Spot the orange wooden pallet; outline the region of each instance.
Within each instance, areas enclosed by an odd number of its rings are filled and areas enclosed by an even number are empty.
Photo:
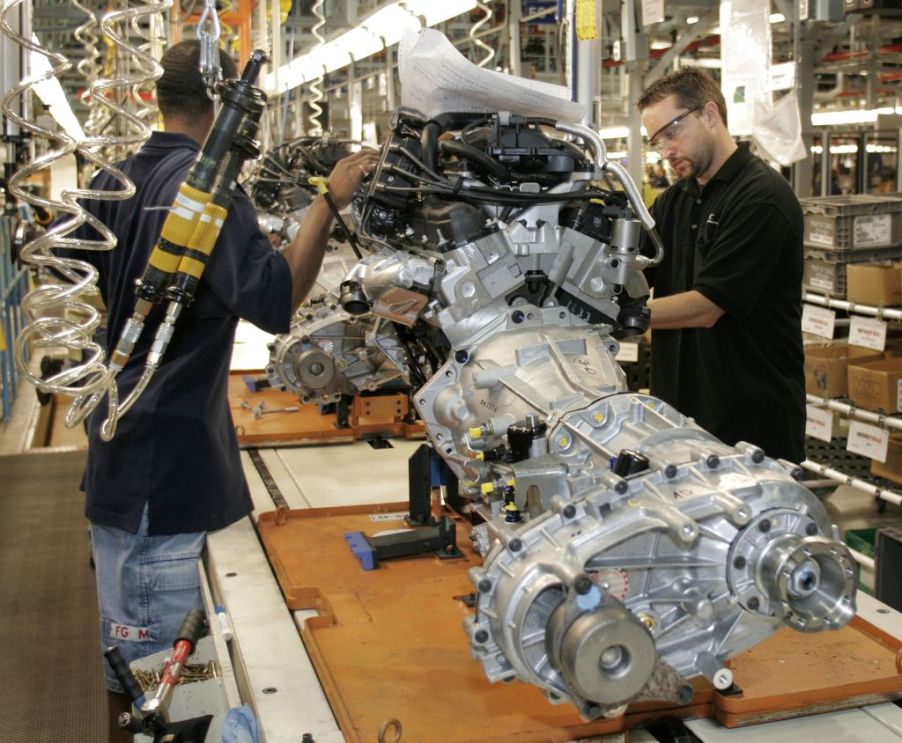
[[[860,620],[840,632],[801,634],[788,629],[733,660],[734,677],[743,694],[731,698],[716,694],[705,680],[695,680],[696,697],[688,707],[647,703],[631,706],[623,718],[584,723],[570,704],[550,705],[539,689],[526,683],[490,684],[479,662],[472,658],[462,622],[470,611],[462,601],[472,590],[466,571],[481,560],[470,546],[465,522],[457,521],[457,542],[465,557],[446,561],[424,556],[382,562],[377,570],[364,571],[343,539],[346,531],[361,531],[370,535],[405,525],[399,520],[407,510],[407,503],[288,511],[284,522],[277,525],[275,512],[259,516],[259,533],[290,609],[316,609],[321,615],[307,620],[300,633],[344,734],[349,741],[373,741],[386,720],[399,719],[406,739],[421,741],[559,741],[618,732],[654,717],[677,716],[687,719],[716,715],[725,725],[733,726],[857,705],[864,692],[870,702],[895,696],[902,687],[902,678],[894,669],[898,643]],[[838,693],[821,693],[829,705],[817,710],[808,692],[789,683],[790,676],[843,681]],[[837,666],[833,663],[838,652],[853,660]],[[800,672],[783,673],[791,665]],[[865,677],[853,680],[854,671]]]
[[[472,658],[462,623],[469,610],[462,600],[472,590],[466,570],[480,561],[470,547],[465,524],[458,522],[458,544],[465,557],[443,561],[428,555],[383,562],[378,569],[364,572],[343,538],[345,531],[362,531],[370,535],[404,525],[398,520],[383,520],[386,514],[407,512],[407,502],[369,506],[291,511],[283,525],[277,525],[274,512],[260,515],[258,528],[290,609],[317,609],[321,616],[308,619],[300,633],[344,735],[350,741],[374,741],[382,725],[391,718],[401,721],[404,740],[453,742],[458,741],[562,741],[620,731],[649,717],[673,714],[672,704],[644,704],[631,709],[626,718],[584,723],[571,705],[550,705],[538,688],[524,683],[490,684],[477,661]],[[679,712],[685,717],[711,716],[711,688],[700,681],[695,703]]]
[[[730,666],[742,693],[734,696],[714,694],[714,715],[726,727],[736,727],[809,714],[831,711],[902,698],[902,641],[885,633],[859,617],[854,617],[842,630],[805,635],[786,627],[764,643],[732,659]]]
[[[229,378],[229,402],[238,440],[242,446],[259,446],[269,444],[320,443],[350,441],[376,436],[416,439],[425,437],[425,430],[421,421],[407,422],[410,402],[406,393],[384,393],[354,398],[348,417],[348,427],[339,429],[335,413],[321,413],[318,404],[301,404],[295,394],[267,388],[251,392],[243,378],[245,373],[232,373]],[[292,412],[277,413],[254,417],[253,409],[262,404],[268,411],[289,407],[299,409]]]

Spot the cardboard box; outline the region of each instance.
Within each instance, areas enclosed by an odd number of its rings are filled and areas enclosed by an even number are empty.
[[[889,437],[887,458],[885,462],[880,462],[872,459],[870,469],[873,476],[885,478],[894,482],[902,484],[902,433],[892,433]]]
[[[896,307],[902,305],[902,263],[878,263],[874,264],[851,264],[847,266],[847,301],[873,306],[886,307]]]
[[[850,363],[847,370],[848,395],[853,403],[868,410],[890,414],[902,411],[902,361],[902,357],[892,357],[863,363]]]
[[[849,363],[859,363],[883,358],[883,353],[873,350],[849,345],[844,341],[832,341],[830,342],[806,345],[804,349],[805,357],[804,367],[807,393],[826,398],[844,397],[848,394],[847,369]]]

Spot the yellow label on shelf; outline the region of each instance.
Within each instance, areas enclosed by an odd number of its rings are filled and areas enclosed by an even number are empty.
[[[577,40],[591,40],[598,39],[598,29],[597,6],[596,0],[577,0],[575,11]]]

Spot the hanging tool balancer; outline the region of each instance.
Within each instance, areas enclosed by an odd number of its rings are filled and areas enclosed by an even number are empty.
[[[191,303],[227,215],[237,177],[245,161],[259,156],[259,147],[255,139],[266,100],[265,92],[254,86],[261,67],[268,59],[262,50],[254,50],[239,79],[222,81],[216,85],[222,105],[197,159],[182,184],[164,223],[159,241],[152,252],[142,277],[137,282],[135,311],[123,330],[110,360],[110,368],[117,372],[124,368],[143,329],[145,321],[153,305],[169,300],[166,315],[157,332],[147,360],[147,367],[156,368],[172,336],[175,323],[183,308]]]

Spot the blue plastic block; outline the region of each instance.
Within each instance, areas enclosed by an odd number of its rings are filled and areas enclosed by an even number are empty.
[[[349,545],[353,554],[358,560],[364,570],[371,570],[377,568],[377,562],[374,550],[370,545],[362,531],[357,531],[344,533],[344,538]]]
[[[452,473],[450,469],[443,459],[439,456],[435,450],[430,448],[430,471],[431,487],[437,487],[450,484]]]

